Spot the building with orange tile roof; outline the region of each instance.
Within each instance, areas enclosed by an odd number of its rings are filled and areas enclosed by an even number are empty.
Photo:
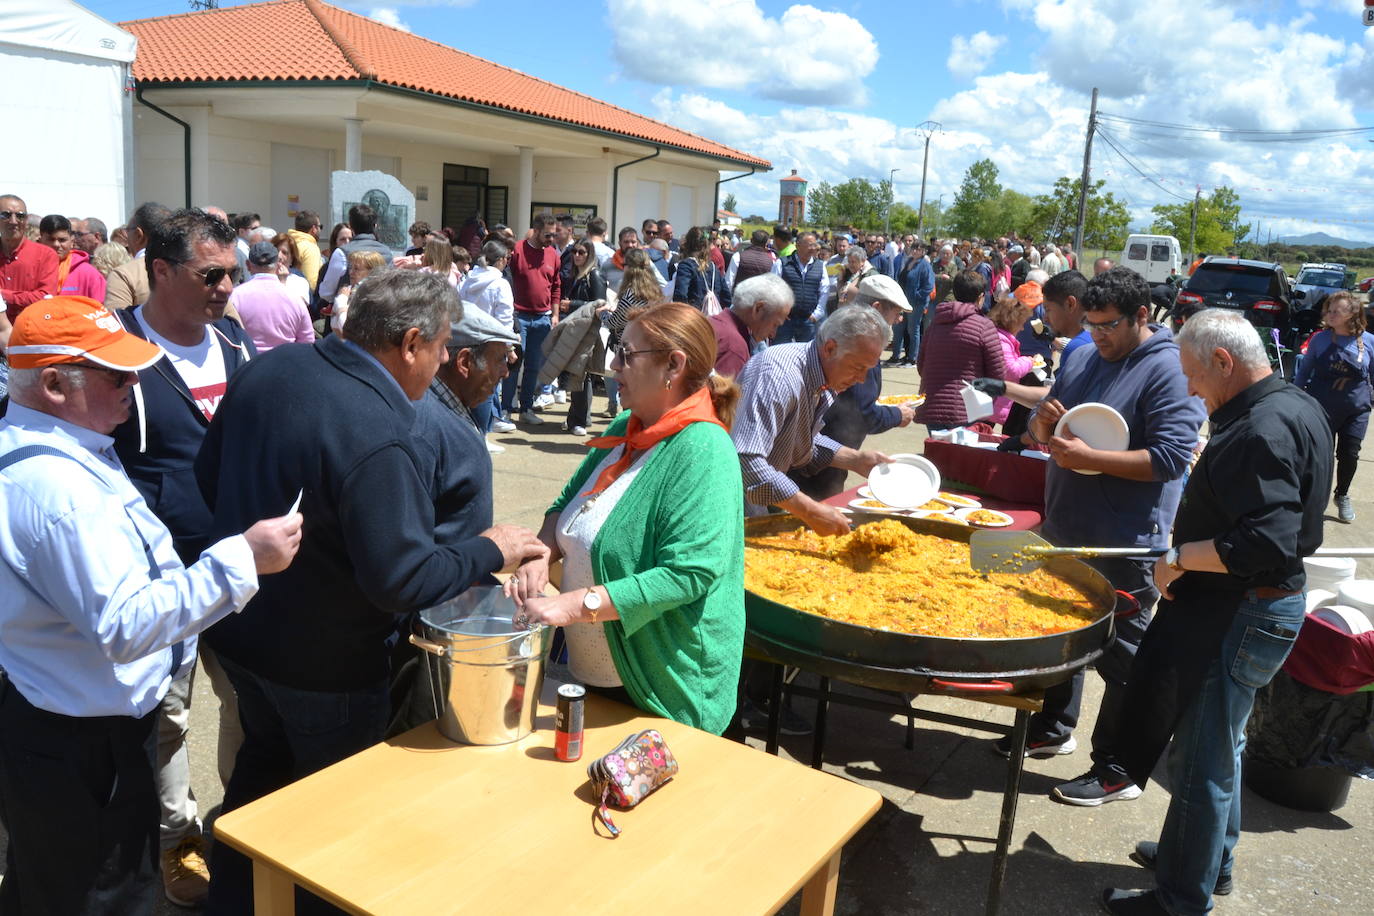
[[[134,129],[139,198],[258,212],[266,223],[285,229],[298,208],[328,213],[329,175],[334,170],[378,169],[398,178],[417,197],[415,216],[432,224],[457,226],[475,214],[522,231],[535,211],[600,215],[615,227],[663,216],[682,226],[710,223],[722,171],[766,171],[770,162],[616,106],[317,0],[276,1],[125,22],[120,25],[136,36]]]

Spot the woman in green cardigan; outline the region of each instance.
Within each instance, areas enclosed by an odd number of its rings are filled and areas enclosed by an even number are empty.
[[[731,380],[713,374],[717,345],[710,325],[698,310],[682,304],[663,304],[637,313],[625,328],[612,365],[626,412],[614,421],[606,435],[590,441],[591,450],[548,513],[539,536],[552,552],[548,562],[563,558],[562,594],[542,598],[548,564],[526,564],[508,586],[529,621],[565,627],[572,675],[593,690],[633,703],[645,710],[719,735],[733,716],[745,625],[743,598],[743,492],[739,461],[728,432],[739,390]]]

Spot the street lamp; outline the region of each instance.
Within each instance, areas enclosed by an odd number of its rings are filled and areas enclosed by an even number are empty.
[[[890,212],[894,198],[894,179],[895,173],[901,169],[899,168],[890,169],[887,205],[885,216],[885,231],[884,235],[890,239],[891,234],[890,227]]]

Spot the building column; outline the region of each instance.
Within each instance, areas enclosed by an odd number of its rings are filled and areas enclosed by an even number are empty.
[[[344,170],[354,172],[362,170],[362,131],[363,119],[355,118],[344,118],[345,134]]]
[[[529,227],[529,221],[533,200],[533,147],[518,146],[519,164],[515,197],[515,211],[508,214],[511,228],[516,232],[516,237],[520,239],[522,231]]]
[[[223,196],[225,188],[211,188],[211,147],[209,129],[211,110],[209,106],[195,106],[185,110],[184,119],[190,127],[191,160],[189,164],[191,171],[191,206],[202,207],[221,204],[215,196],[216,192]]]

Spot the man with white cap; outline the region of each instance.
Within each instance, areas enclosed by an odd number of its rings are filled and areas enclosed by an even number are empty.
[[[81,297],[56,297],[36,303],[19,316],[10,342],[11,401],[0,427],[0,730],[0,809],[9,837],[5,878],[0,885],[0,912],[150,912],[158,889],[159,804],[154,779],[156,708],[172,681],[195,663],[196,633],[243,607],[258,589],[258,576],[288,567],[300,541],[301,519],[297,514],[266,520],[211,545],[188,567],[179,560],[169,533],[125,475],[110,434],[129,414],[137,373],[163,357],[160,348],[129,333],[99,302]]]
[[[867,436],[910,424],[914,418],[914,409],[907,405],[891,406],[876,403],[882,388],[881,364],[875,364],[867,373],[864,380],[837,395],[834,403],[826,413],[821,433],[845,446],[859,451]],[[897,281],[881,273],[875,273],[860,281],[854,304],[870,306],[879,312],[889,324],[895,326],[914,311]],[[790,475],[806,495],[820,502],[842,491],[848,474],[845,469],[832,466],[821,469],[813,475],[805,476],[795,469]]]

